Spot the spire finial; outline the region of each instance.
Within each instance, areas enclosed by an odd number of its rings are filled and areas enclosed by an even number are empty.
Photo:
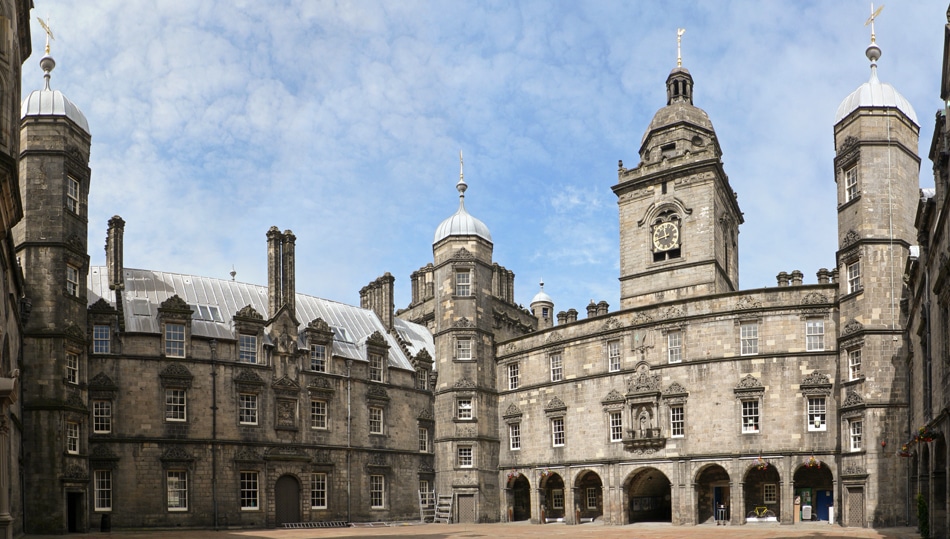
[[[46,38],[45,55],[40,60],[40,65],[44,72],[45,86],[45,90],[50,90],[50,73],[55,67],[56,63],[50,55],[50,40],[55,39],[49,26],[43,19],[36,17],[46,34]]]
[[[460,201],[464,199],[464,194],[467,189],[467,185],[464,179],[464,173],[463,166],[464,166],[462,150],[459,151],[460,165],[460,178],[458,183],[456,187],[459,192],[460,196]]]
[[[48,23],[41,18],[37,17],[39,23],[46,34],[45,51],[45,55],[50,55],[50,39],[55,40],[55,38]],[[48,15],[47,22],[51,20]]]
[[[881,55],[881,49],[876,44],[876,36],[874,26],[874,21],[880,14],[884,7],[883,4],[875,10],[872,2],[871,4],[871,14],[865,23],[865,27],[870,25],[871,31],[871,42],[866,51],[866,57],[871,61],[872,77],[876,75],[876,63]]]
[[[876,38],[875,34],[874,23],[875,19],[879,16],[884,7],[883,3],[876,11],[874,8],[873,1],[871,4],[871,14],[865,23],[865,27],[866,26],[870,25],[871,31],[871,42],[872,44],[876,43]]]
[[[539,286],[540,284],[540,288],[543,292],[544,283],[543,278],[541,278],[540,281]]]
[[[681,46],[681,39],[683,34],[685,34],[686,30],[685,28],[677,28],[677,67],[682,67]]]
[[[234,267],[234,265],[232,265],[232,269],[230,273],[231,279],[233,281],[235,281],[235,278],[237,273]]]

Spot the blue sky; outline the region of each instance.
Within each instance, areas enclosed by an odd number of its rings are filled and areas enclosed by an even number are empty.
[[[33,55],[24,65],[23,93],[41,88],[44,35],[34,17],[52,18],[53,88],[63,91],[87,115],[92,133],[89,245],[93,264],[103,264],[106,221],[116,213],[126,220],[125,266],[226,278],[234,266],[239,281],[266,284],[266,231],[272,224],[297,234],[297,291],[358,305],[358,289],[388,270],[396,277],[396,308],[409,304],[409,274],[432,260],[431,241],[437,225],[457,210],[458,151],[465,151],[466,208],[492,230],[495,261],[516,273],[515,300],[528,306],[542,277],[558,311],[573,307],[582,313],[591,299],[619,307],[618,214],[614,193],[618,160],[635,167],[641,137],[655,111],[665,104],[665,78],[676,63],[676,28],[684,27],[683,64],[693,74],[695,104],[707,111],[718,133],[725,168],[746,218],[739,237],[741,288],[774,286],[777,272],[800,269],[811,284],[819,267],[833,268],[836,238],[832,121],[839,102],[868,78],[869,4],[863,1],[819,2],[553,1],[496,2],[249,0],[34,0]],[[880,79],[893,85],[911,102],[921,123],[921,153],[928,152],[938,97],[946,2],[889,0],[876,24]],[[923,156],[921,185],[932,186],[931,163]]]

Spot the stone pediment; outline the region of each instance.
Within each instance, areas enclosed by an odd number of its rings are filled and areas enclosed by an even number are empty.
[[[684,395],[688,394],[687,389],[677,382],[672,382],[663,392],[663,396],[673,396]]]
[[[371,384],[367,390],[367,399],[384,400],[389,400],[390,398],[386,389],[378,384]]]
[[[457,319],[453,325],[453,327],[458,328],[471,328],[475,326],[469,319],[465,317],[460,317],[462,318]]]
[[[89,480],[88,472],[83,468],[76,464],[70,464],[65,469],[60,479],[65,482],[88,482]]]
[[[388,343],[382,333],[376,330],[368,337],[366,342],[368,345],[380,347],[388,347]]]
[[[429,353],[426,349],[423,349],[417,353],[415,357],[415,361],[421,363],[430,364],[434,363],[434,361]]]
[[[847,322],[845,324],[842,330],[842,334],[843,336],[852,334],[860,331],[864,328],[863,324],[852,318]]]
[[[609,331],[623,328],[622,325],[616,318],[611,318],[606,321],[602,327],[602,331]]]
[[[299,384],[295,381],[285,376],[272,382],[271,387],[275,392],[290,396],[296,396],[301,389]]]
[[[250,370],[241,370],[234,378],[234,382],[243,385],[252,385],[263,386],[264,382],[256,373]]]
[[[736,390],[759,389],[763,388],[761,382],[755,377],[750,374],[748,374],[742,378],[735,388]]]
[[[239,318],[251,321],[258,321],[263,322],[264,318],[262,314],[257,311],[252,305],[249,304],[239,310],[235,313],[234,318]]]
[[[761,307],[761,303],[755,300],[748,296],[743,296],[736,302],[735,309],[738,310],[755,309]]]
[[[637,312],[633,317],[631,324],[636,326],[641,325],[647,325],[653,323],[654,320],[651,316],[641,312]]]
[[[92,460],[118,460],[119,458],[109,447],[102,445],[96,445],[91,448],[89,459]]]
[[[86,336],[85,332],[72,322],[68,322],[65,328],[64,332],[68,338],[78,342],[85,342]]]
[[[471,380],[465,377],[463,377],[456,381],[453,387],[456,389],[472,389],[476,388],[476,384]]]
[[[505,418],[518,417],[523,415],[522,410],[515,404],[513,403],[508,406],[503,416]]]
[[[613,389],[602,399],[601,404],[609,404],[621,402],[621,403],[625,401],[625,397],[618,391],[615,389]]]
[[[163,462],[171,461],[184,462],[190,462],[196,459],[182,447],[177,445],[171,447],[164,451],[160,459]]]
[[[108,302],[105,299],[101,298],[87,308],[92,313],[101,313],[110,314],[116,311],[114,307]]]
[[[641,362],[637,368],[637,372],[627,379],[627,395],[634,395],[648,393],[660,393],[660,378],[659,374],[651,373],[649,366],[645,363]]]
[[[801,386],[830,386],[831,382],[829,376],[825,374],[816,371],[807,375],[802,379]]]
[[[159,310],[173,311],[189,315],[193,312],[186,302],[179,296],[175,294],[160,304]]]
[[[260,455],[257,452],[250,448],[242,447],[234,454],[233,460],[237,462],[259,462],[262,460]]]
[[[98,372],[89,382],[89,390],[98,390],[113,391],[118,389],[117,385],[114,382],[109,376],[102,372]]]
[[[453,255],[453,259],[460,260],[474,260],[474,255],[465,248],[459,248]]]
[[[545,412],[553,412],[566,410],[567,408],[566,404],[556,396],[550,400],[544,408]]]
[[[816,292],[812,292],[804,296],[801,303],[805,305],[823,304],[829,302],[828,298],[824,295]]]
[[[849,230],[845,235],[842,240],[841,245],[842,249],[846,248],[855,243],[860,239],[859,235],[853,230]]]
[[[314,331],[325,333],[332,333],[329,324],[321,318],[318,317],[309,323],[307,329]]]
[[[846,397],[842,405],[843,408],[856,407],[864,405],[864,401],[862,397],[855,391],[853,389],[849,389],[847,393]]]
[[[329,392],[336,391],[332,383],[329,379],[325,377],[319,376],[312,379],[307,387],[307,389],[311,391],[316,391]]]
[[[423,421],[434,421],[433,411],[429,408],[423,408],[418,415],[416,419]]]

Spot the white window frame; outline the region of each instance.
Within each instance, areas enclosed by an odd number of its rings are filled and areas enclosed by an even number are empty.
[[[621,370],[621,363],[620,340],[618,339],[607,341],[608,371],[609,372],[617,372]]]
[[[312,344],[310,347],[310,370],[316,372],[327,372],[326,365],[326,346],[321,344]]]
[[[474,447],[470,445],[459,445],[457,448],[457,459],[456,463],[458,468],[474,468]]]
[[[256,426],[258,423],[258,411],[259,399],[257,394],[249,393],[240,393],[238,396],[238,416],[240,425],[252,425]]]
[[[310,409],[310,423],[311,429],[318,430],[327,430],[329,426],[328,403],[326,400],[318,399],[312,399]]]
[[[551,382],[559,382],[563,380],[563,357],[560,352],[549,355],[550,367]]]
[[[564,417],[551,418],[551,424],[552,446],[555,447],[564,447],[566,442],[566,437]]]
[[[168,470],[166,474],[166,502],[167,510],[171,512],[187,511],[189,507],[188,502],[188,474],[187,470]]]
[[[431,488],[429,480],[425,479],[419,479],[419,488],[421,495],[421,500],[422,504],[426,506],[430,506],[434,505],[434,492]]]
[[[761,419],[759,401],[758,397],[757,398],[745,399],[740,400],[741,412],[742,417],[741,424],[741,430],[742,434],[758,434],[761,430]]]
[[[471,296],[472,276],[472,272],[469,270],[455,270],[455,296],[462,297],[466,297]]]
[[[510,423],[509,426],[509,447],[511,451],[516,451],[521,449],[521,427],[520,423]]]
[[[861,451],[864,449],[863,436],[864,431],[863,424],[863,419],[851,419],[848,425],[849,447],[851,452]]]
[[[827,398],[824,396],[808,396],[806,400],[806,412],[807,430],[811,432],[819,432],[827,430]],[[819,421],[818,426],[815,425],[816,418]]]
[[[418,388],[425,391],[429,391],[429,371],[425,369],[421,369],[417,371],[417,382]]]
[[[740,322],[740,355],[744,356],[755,355],[759,354],[758,347],[759,336],[758,333],[758,321],[752,321],[748,322]]]
[[[520,381],[520,367],[518,363],[511,363],[507,367],[508,390],[514,390],[518,389]]]
[[[863,378],[862,361],[862,348],[856,348],[847,351],[848,357],[849,380],[856,380]]]
[[[466,397],[464,398],[458,398],[456,402],[456,419],[468,421],[474,419],[474,399],[470,397]]]
[[[386,506],[385,476],[381,475],[370,475],[370,505],[371,509],[384,509]]]
[[[80,214],[80,182],[71,176],[67,176],[67,188],[66,193],[67,197],[66,204],[67,209],[76,214]]]
[[[74,384],[78,384],[79,382],[80,362],[79,355],[75,353],[66,351],[65,356],[65,378],[67,383]]]
[[[92,401],[93,415],[93,434],[108,434],[112,432],[112,401],[98,399]]]
[[[672,438],[680,438],[685,437],[685,405],[680,404],[670,406],[670,434]]]
[[[461,361],[469,361],[473,360],[473,339],[469,337],[456,337],[456,360]]]
[[[111,325],[95,324],[93,327],[93,354],[106,354],[111,353]]]
[[[182,422],[187,421],[187,390],[179,388],[165,388],[165,422]]]
[[[608,413],[609,429],[609,438],[610,442],[622,442],[623,438],[623,429],[622,412],[618,411]]]
[[[80,453],[80,423],[73,421],[67,421],[65,425],[66,440],[66,453],[76,455]]]
[[[774,483],[763,483],[763,504],[768,505],[773,505],[778,503],[778,485]]]
[[[824,343],[825,330],[824,325],[824,320],[820,319],[806,319],[806,351],[821,351],[825,350]]]
[[[597,487],[587,487],[586,492],[586,497],[587,509],[597,509]]]
[[[857,259],[846,264],[846,269],[847,293],[852,293],[857,292],[862,289],[861,268],[861,259]]]
[[[370,434],[384,434],[384,411],[382,407],[373,406],[369,408],[369,430]]]
[[[111,470],[94,470],[93,474],[94,490],[94,511],[99,512],[111,512],[113,507],[113,479]]]
[[[552,509],[564,509],[564,505],[565,501],[564,496],[564,489],[551,489],[552,503]]]
[[[311,475],[311,486],[310,505],[311,509],[317,509],[319,510],[328,508],[328,490],[327,473],[321,472],[313,472]]]
[[[371,353],[369,356],[369,380],[377,382],[383,382],[384,378],[384,366],[383,357],[381,354]]]
[[[260,510],[260,505],[259,472],[255,471],[241,471],[239,477],[239,498],[241,511],[256,511]]]
[[[166,357],[185,357],[185,344],[186,328],[184,324],[176,323],[165,323],[165,341],[164,346]]]
[[[858,182],[858,169],[856,164],[848,168],[844,171],[845,183],[845,202],[849,202],[858,196],[858,190],[857,186]]]
[[[239,354],[238,361],[242,363],[257,364],[258,362],[257,337],[256,335],[245,334],[241,333],[239,336]]]
[[[673,364],[681,362],[683,357],[682,350],[683,346],[683,334],[682,330],[670,330],[667,334],[668,358],[668,363]]]
[[[69,264],[66,265],[66,288],[68,296],[79,297],[79,276],[80,272],[79,268]]]
[[[423,427],[419,426],[418,429],[418,448],[420,453],[430,453],[429,436],[429,430],[427,427]]]

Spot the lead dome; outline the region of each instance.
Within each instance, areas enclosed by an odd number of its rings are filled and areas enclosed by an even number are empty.
[[[459,193],[459,207],[455,214],[444,220],[437,228],[434,236],[433,245],[451,236],[477,236],[482,238],[489,242],[493,242],[488,228],[484,223],[467,212],[464,206],[464,202],[465,192],[468,186],[464,180],[464,175],[462,171],[462,165],[460,162],[460,179],[456,186]]]
[[[51,72],[56,64],[54,59],[47,53],[40,61],[40,65],[44,72],[44,89],[32,91],[22,103],[21,108],[21,118],[32,116],[61,116],[70,119],[86,133],[90,133],[88,122],[82,111],[61,92],[50,88],[50,80]]]
[[[891,85],[880,81],[877,74],[877,61],[881,55],[881,50],[874,42],[872,36],[872,42],[866,50],[866,55],[871,63],[871,72],[869,80],[861,85],[843,100],[837,110],[833,124],[837,124],[854,111],[860,108],[895,108],[901,111],[916,124],[919,124],[916,114],[909,101],[905,98]]]

